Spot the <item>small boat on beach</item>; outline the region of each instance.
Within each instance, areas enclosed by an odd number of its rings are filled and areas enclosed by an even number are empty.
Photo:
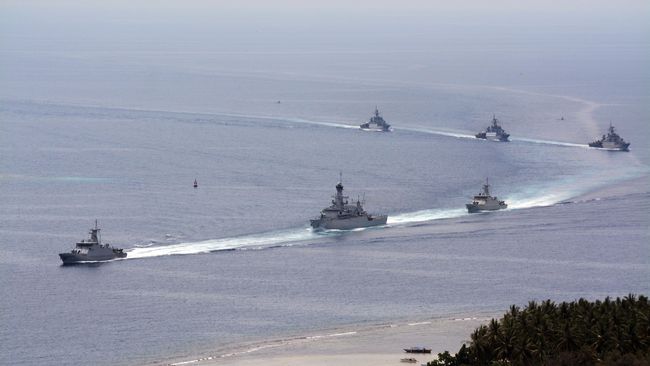
[[[410,348],[405,348],[404,351],[408,353],[431,353],[432,350],[424,347],[412,347]]]
[[[399,360],[401,361],[399,362],[408,363],[417,363],[417,359],[413,358],[403,358]]]

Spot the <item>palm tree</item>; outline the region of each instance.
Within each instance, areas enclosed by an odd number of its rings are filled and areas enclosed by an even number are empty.
[[[613,300],[607,297],[602,301],[589,302],[583,299],[569,303],[564,302],[558,305],[549,300],[538,303],[532,301],[522,310],[513,305],[501,320],[492,319],[488,325],[481,326],[472,333],[469,346],[465,346],[454,356],[449,355],[443,363],[431,363],[437,365],[493,365],[530,365],[571,364],[592,365],[596,362],[608,362],[619,359],[638,360],[637,364],[642,364],[650,359],[650,304],[647,297],[631,295]]]

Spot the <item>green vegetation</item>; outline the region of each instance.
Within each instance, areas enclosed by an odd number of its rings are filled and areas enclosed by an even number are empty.
[[[574,302],[557,304],[548,300],[541,303],[531,302],[522,310],[513,305],[508,312],[499,320],[492,319],[488,325],[479,327],[472,333],[470,342],[453,355],[448,352],[438,354],[438,359],[429,363],[428,366],[461,366],[550,365],[572,366],[577,365],[598,365],[635,366],[650,365],[650,305],[647,297],[630,295],[612,301],[609,297],[602,301],[589,302],[583,299]]]

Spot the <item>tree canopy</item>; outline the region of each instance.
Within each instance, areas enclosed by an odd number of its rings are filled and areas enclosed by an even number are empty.
[[[523,309],[513,305],[500,320],[493,319],[486,325],[482,325],[471,334],[470,341],[453,356],[448,351],[438,354],[438,359],[428,363],[429,366],[481,366],[524,365],[538,366],[555,365],[595,365],[650,365],[650,305],[646,296],[637,296],[631,294],[622,298],[598,300],[593,302],[584,299],[557,304],[549,300],[539,303],[532,301]]]

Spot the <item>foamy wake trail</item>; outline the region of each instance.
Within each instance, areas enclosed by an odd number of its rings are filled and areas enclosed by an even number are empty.
[[[387,224],[391,225],[401,225],[424,222],[428,221],[460,217],[467,214],[466,209],[430,209],[428,210],[424,210],[407,213],[403,213],[389,216]]]
[[[286,245],[356,232],[372,229],[377,229],[382,227],[361,228],[350,230],[328,230],[315,232],[310,228],[305,227],[279,231],[200,241],[157,246],[137,247],[127,251],[128,255],[127,259],[133,259],[174,255],[186,255],[238,249],[259,248],[265,248],[282,245]],[[409,213],[405,213],[389,216],[388,225],[402,225],[441,219],[459,217],[467,212],[461,209],[453,209],[451,210],[425,210]]]
[[[317,121],[300,118],[284,117],[265,116],[255,115],[239,114],[229,113],[219,113],[219,115],[224,116],[246,118],[250,118],[260,120],[268,120],[276,122],[284,123],[288,122],[291,123],[295,123],[321,126],[337,128],[354,129],[359,129],[359,125],[350,125],[341,123],[329,122]]]
[[[203,253],[244,248],[250,248],[267,247],[277,245],[287,244],[321,238],[328,235],[335,235],[335,233],[318,233],[306,228],[293,229],[249,235],[194,242],[181,243],[161,246],[141,247],[135,248],[129,251],[127,258],[131,259],[172,255],[182,255]]]
[[[587,148],[591,148],[586,144],[582,144],[566,142],[555,141],[545,140],[534,139],[522,138],[512,138],[513,141],[518,141],[530,143],[543,144],[561,146],[574,147]]]
[[[526,208],[548,206],[568,201],[574,198],[607,186],[610,186],[619,182],[636,178],[648,174],[649,170],[646,166],[631,166],[617,169],[616,174],[603,174],[602,171],[596,170],[574,177],[548,183],[544,185],[534,186],[530,186],[515,193],[505,196],[506,201],[512,209]]]
[[[407,127],[402,127],[397,129],[401,130],[415,132],[438,135],[457,138],[470,139],[477,139],[474,135],[465,133],[457,132],[451,132],[447,131],[423,128]],[[530,143],[551,145],[572,147],[589,148],[588,144],[582,144],[566,142],[546,140],[523,138],[513,137],[515,138],[511,138],[512,141],[516,141]]]
[[[287,118],[281,120],[286,121],[298,123],[299,123],[316,125],[330,127],[338,128],[353,129],[359,129],[359,126],[355,125],[349,125],[340,123],[328,122],[324,122],[314,121],[297,118]]]
[[[416,127],[400,127],[396,130],[401,130],[421,133],[438,135],[458,138],[471,139],[477,139],[474,135],[457,132],[452,132],[440,130],[436,130]]]
[[[281,122],[287,122],[314,125],[328,127],[350,129],[359,129],[359,126],[340,123],[309,120],[300,118],[286,118],[248,115],[228,114],[222,114],[224,115],[271,120]],[[397,127],[396,130],[401,131],[406,131],[429,134],[466,139],[477,139],[474,134],[433,129],[418,127],[411,127],[406,126],[402,127]],[[566,142],[515,137],[511,137],[511,141],[516,141],[530,143],[570,147],[591,148],[586,144],[582,144]]]
[[[359,228],[351,230],[334,230],[314,231],[310,228],[305,227],[279,231],[200,241],[157,246],[137,247],[127,251],[128,255],[127,259],[133,259],[174,255],[186,255],[238,249],[259,248],[265,248],[282,245],[286,245],[340,235],[353,232],[358,232],[382,227]],[[464,209],[438,210],[433,209],[393,215],[389,216],[387,225],[402,225],[441,219],[458,217],[466,213]]]
[[[127,259],[131,259],[175,255],[186,255],[238,249],[259,249],[277,246],[286,246],[307,241],[348,234],[354,232],[377,229],[381,230],[384,227],[362,228],[351,230],[328,230],[315,232],[310,228],[303,227],[299,228],[241,236],[157,246],[137,247],[129,250]],[[610,185],[623,180],[635,178],[648,173],[648,168],[629,167],[625,169],[619,169],[616,175],[604,175],[599,171],[594,171],[577,176],[543,184],[528,186],[503,196],[509,206],[508,210],[547,206],[563,202],[602,187]],[[456,218],[469,215],[464,207],[465,202],[459,202],[457,208],[447,209],[430,209],[389,215],[387,226],[397,226],[446,219]]]
[[[570,199],[580,193],[574,191],[568,192],[548,192],[535,196],[527,196],[521,193],[508,196],[505,200],[508,202],[508,209],[522,209],[526,208],[550,206]]]

